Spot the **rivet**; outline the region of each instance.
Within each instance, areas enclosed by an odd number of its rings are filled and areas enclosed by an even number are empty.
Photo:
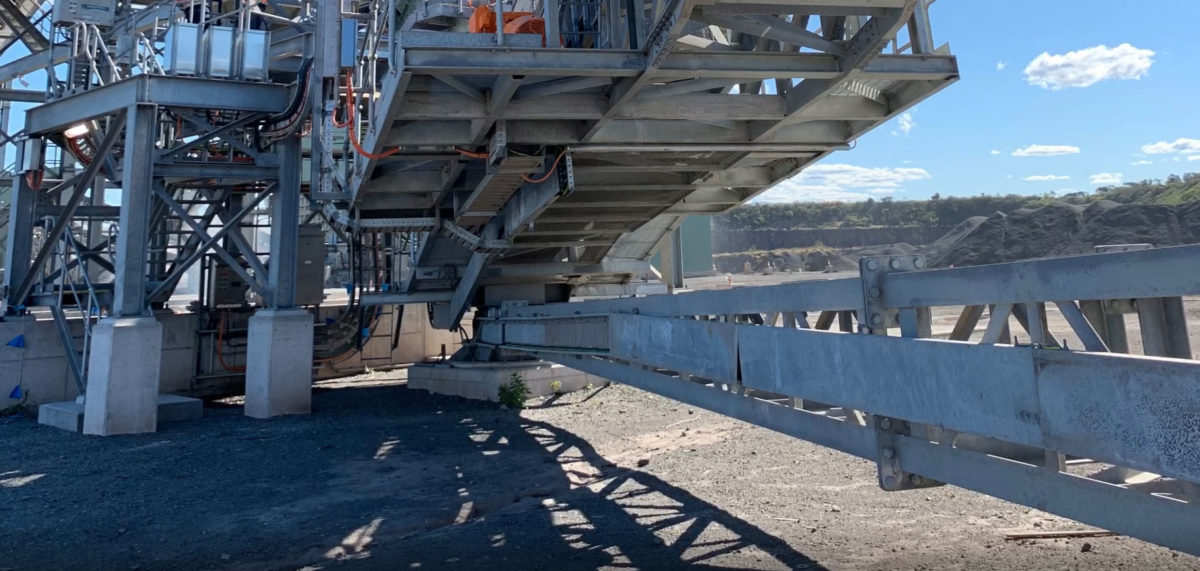
[[[878,313],[873,313],[871,316],[871,323],[876,326],[880,326],[884,324],[884,318],[882,314]]]
[[[890,447],[884,447],[882,450],[882,454],[885,459],[890,459],[894,458],[895,454],[894,448]]]
[[[889,475],[884,477],[884,488],[891,489],[896,488],[897,482],[895,476]]]
[[[880,298],[882,291],[877,287],[873,286],[869,288],[869,296],[872,298]]]
[[[890,418],[883,417],[879,421],[879,427],[884,430],[890,430],[892,427],[892,422]]]
[[[900,258],[896,258],[891,260],[890,265],[893,270],[900,270],[902,265]]]
[[[914,257],[913,263],[914,267],[919,269],[924,268],[926,264],[924,258],[920,257]]]
[[[877,261],[872,259],[867,261],[866,264],[867,269],[871,271],[874,271],[878,269],[878,265]]]

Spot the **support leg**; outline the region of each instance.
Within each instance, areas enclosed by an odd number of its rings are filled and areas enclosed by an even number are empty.
[[[307,310],[295,307],[300,189],[299,171],[300,163],[298,139],[289,137],[277,145],[281,161],[278,191],[271,199],[271,257],[268,273],[268,308],[260,310],[249,321],[245,411],[249,417],[263,418],[287,414],[308,414],[311,410],[313,323]]]
[[[84,434],[104,435],[153,432],[156,428],[162,342],[162,327],[148,311],[146,304],[146,255],[149,238],[149,220],[152,203],[152,154],[154,150],[154,131],[157,109],[154,105],[134,105],[126,115],[126,126],[120,225],[116,263],[115,294],[111,316],[101,320],[93,329],[84,410]]]

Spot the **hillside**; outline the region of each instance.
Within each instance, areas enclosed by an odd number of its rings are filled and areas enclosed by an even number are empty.
[[[1035,209],[1057,202],[1085,206],[1102,200],[1123,204],[1177,205],[1200,200],[1200,173],[1188,173],[1183,175],[1171,175],[1165,180],[1147,180],[1100,188],[1090,194],[1076,193],[1060,196],[1050,194],[1034,196],[1018,195],[959,197],[942,197],[935,195],[930,200],[910,201],[895,201],[889,198],[853,203],[838,202],[744,205],[714,219],[715,230],[785,230],[815,228],[900,227],[909,226],[954,226],[974,216],[990,216],[998,212],[1012,213],[1021,209]]]

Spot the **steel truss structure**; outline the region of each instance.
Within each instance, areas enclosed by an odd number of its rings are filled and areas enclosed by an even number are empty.
[[[426,304],[436,327],[453,328],[476,307],[475,337],[461,357],[532,354],[879,462],[880,485],[892,491],[952,483],[1200,555],[1196,486],[1200,481],[1200,391],[1179,296],[1199,294],[1194,246],[949,270],[924,270],[921,257],[866,258],[856,279],[654,297],[559,303],[581,294],[622,295],[656,250],[678,259],[678,224],[687,214],[722,213],[853,141],[958,79],[956,58],[934,43],[927,0],[518,0],[489,3],[497,23],[514,10],[543,22],[546,33],[471,32],[462,3],[405,0],[225,2],[116,0],[105,19],[52,16],[52,3],[0,0],[0,51],[19,42],[31,53],[0,67],[0,131],[19,150],[6,219],[4,296],[9,314],[50,306],[82,393],[89,387],[90,330],[102,319],[147,318],[169,301],[191,266],[215,258],[255,294],[272,323],[309,326],[306,315],[272,313],[297,305],[298,226],[316,221],[348,248],[351,306]],[[334,356],[371,328],[372,308],[325,325],[316,356]],[[964,307],[949,341],[931,339],[931,307]],[[1055,305],[1074,330],[1071,348],[1048,334],[1046,304]],[[1127,355],[1124,313],[1137,313],[1146,356]],[[9,105],[29,105],[22,131],[8,134]],[[290,347],[268,327],[259,342],[285,358]],[[14,80],[44,70],[45,89],[13,89]],[[270,357],[245,376],[269,377],[282,360]],[[1011,320],[1027,331],[1028,345],[1013,344]],[[264,249],[249,234],[257,226],[271,229]],[[200,330],[222,336],[225,318]],[[986,312],[990,321],[981,336],[972,334]],[[119,188],[119,204],[104,199]]]
[[[889,491],[952,484],[1200,555],[1200,384],[1200,363],[1192,361],[1180,296],[1200,293],[1197,273],[1177,271],[1200,256],[1200,246],[1186,246],[946,270],[925,270],[922,256],[870,257],[860,261],[860,278],[638,298],[505,308],[477,320],[481,345],[527,353],[877,462],[880,487]],[[949,340],[931,339],[931,307],[963,307]],[[1053,304],[1067,320],[1077,346],[1052,338],[1046,324],[1046,306]],[[1146,355],[1121,354],[1127,343],[1123,315],[1127,312],[1137,313]],[[1012,323],[1025,333],[1028,344],[1013,344]],[[990,314],[986,331],[974,334],[985,310]]]
[[[405,0],[375,0],[361,35],[366,39],[357,67],[344,78],[326,78],[321,122],[334,131],[341,96],[371,94],[350,121],[340,156],[330,136],[318,150],[315,195],[352,206],[360,224],[424,232],[413,275],[400,288],[418,301],[444,295],[432,308],[436,325],[453,328],[469,306],[483,298],[498,303],[512,287],[487,295],[488,286],[510,284],[515,273],[524,287],[514,298],[565,300],[574,286],[623,284],[638,273],[609,269],[645,260],[668,243],[684,215],[723,212],[815,162],[958,79],[957,64],[946,48],[935,50],[925,1],[767,2],[667,0],[648,2],[597,0],[600,37],[593,49],[558,48],[556,38],[572,46],[571,34],[557,27],[568,3],[539,2],[547,35],[466,33],[425,29],[441,22]]]

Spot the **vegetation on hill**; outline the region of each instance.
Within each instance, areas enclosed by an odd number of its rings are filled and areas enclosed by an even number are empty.
[[[1056,202],[1085,205],[1104,200],[1122,203],[1155,204],[1171,205],[1200,201],[1200,173],[1189,173],[1182,175],[1170,175],[1165,181],[1156,179],[1102,187],[1090,194],[1082,192],[1066,194],[980,196],[943,198],[936,194],[930,200],[896,201],[890,198],[853,203],[839,202],[744,205],[714,219],[716,228],[722,230],[749,230],[889,226],[955,225],[972,216],[989,216],[999,211],[1009,213],[1022,209],[1037,208]]]

